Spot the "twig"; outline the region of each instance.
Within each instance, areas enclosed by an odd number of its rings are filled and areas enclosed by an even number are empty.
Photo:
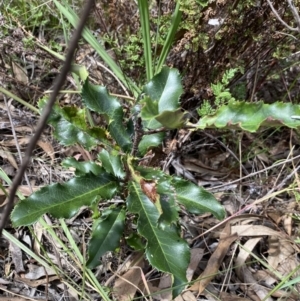
[[[20,184],[31,157],[32,152],[34,149],[42,133],[55,101],[58,94],[63,85],[69,71],[71,67],[73,57],[83,30],[85,24],[89,15],[91,9],[94,2],[93,0],[88,0],[86,3],[82,13],[81,18],[69,44],[69,49],[66,56],[65,62],[61,70],[61,73],[56,77],[53,88],[53,92],[50,97],[49,100],[42,113],[42,115],[38,123],[36,131],[34,135],[31,139],[29,144],[26,150],[24,158],[22,163],[13,181],[10,192],[8,201],[4,210],[2,218],[0,222],[0,237],[13,207],[14,199],[17,189]]]
[[[291,0],[287,0],[288,3],[293,15],[296,22],[298,26],[297,27],[297,28],[300,33],[300,19],[299,14],[296,8]]]
[[[228,185],[232,185],[233,184],[241,181],[242,180],[246,179],[250,177],[252,177],[258,174],[266,171],[276,167],[287,163],[300,158],[300,155],[297,156],[292,158],[272,165],[256,172],[254,172],[245,176],[242,178],[237,179],[221,185],[213,187],[214,188],[207,188],[207,190],[216,189],[218,189],[224,187]]]
[[[13,121],[10,110],[10,103],[8,103],[5,94],[4,96],[4,100],[7,110],[8,115],[10,122],[12,130],[12,132],[16,145],[17,150],[21,164],[22,164],[22,156],[19,144],[15,130],[14,126]],[[26,182],[29,188],[31,193],[33,192],[32,187],[30,183],[27,175],[26,172],[24,174]]]
[[[247,176],[249,173],[248,171],[244,166],[241,161],[230,148],[225,145],[222,141],[212,135],[208,133],[206,133],[204,132],[205,135],[210,138],[214,140],[218,143],[223,147],[225,148],[225,150],[229,152],[237,161],[240,165],[241,167],[244,171]]]
[[[272,11],[278,20],[287,28],[292,31],[299,31],[300,29],[299,27],[294,28],[290,26],[284,21],[283,20],[279,15],[277,11],[275,9],[271,1],[269,0],[267,0],[268,3]],[[295,18],[293,6],[290,5],[291,9],[294,16]],[[290,4],[291,2],[292,1],[288,1],[289,3]],[[296,20],[298,24],[298,20],[296,18]]]

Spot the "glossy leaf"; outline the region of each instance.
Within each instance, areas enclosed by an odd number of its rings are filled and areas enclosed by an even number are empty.
[[[141,166],[136,166],[136,170],[139,172],[142,177],[148,180],[155,180],[159,182],[160,183],[167,180],[171,180],[172,178],[173,177],[163,172],[161,169],[157,168]]]
[[[112,151],[109,153],[104,149],[100,152],[99,157],[99,158],[102,163],[102,165],[107,172],[112,174],[117,177],[123,179],[125,176],[124,168],[120,158],[120,156],[116,151]]]
[[[300,125],[300,120],[293,119],[292,116],[296,115],[300,116],[300,105],[296,104],[288,103],[276,102],[272,104],[265,104],[262,102],[249,103],[245,102],[231,101],[228,105],[224,105],[219,108],[214,115],[202,117],[196,126],[201,129],[208,128],[230,128],[235,129],[240,128],[247,131],[253,132],[257,131],[260,126],[274,127],[275,126],[286,126],[290,128],[298,128]]]
[[[144,129],[147,130],[152,130],[161,128],[164,126],[161,123],[156,120],[156,117],[148,121],[143,123],[144,125]]]
[[[97,127],[88,127],[86,120],[85,111],[84,109],[80,109],[76,107],[67,107],[61,108],[57,105],[54,105],[53,109],[48,121],[54,128],[54,135],[57,140],[62,144],[66,146],[73,145],[77,143],[81,144],[84,148],[90,149],[98,144],[102,141],[107,144],[107,134],[105,130],[101,128]],[[39,104],[41,110],[45,104],[45,99],[42,99]]]
[[[175,190],[171,183],[172,177],[168,175],[159,169],[156,169],[148,167],[138,166],[136,169],[140,174],[143,178],[149,181],[151,180],[157,182],[156,190],[160,197],[160,204],[162,209],[162,213],[159,218],[159,227],[164,223],[168,225],[172,224],[177,222],[179,217],[178,212],[180,208],[179,207],[176,202],[175,194]]]
[[[108,209],[103,212],[101,218],[95,222],[93,228],[91,240],[90,239],[88,250],[88,256],[87,267],[91,269],[99,265],[101,257],[108,251],[114,251],[118,247],[120,243],[120,239],[123,233],[124,228],[125,214],[125,210],[116,208],[114,209]]]
[[[160,73],[154,76],[150,82],[145,85],[144,90],[147,95],[154,101],[158,101],[158,113],[161,113],[165,111],[176,111],[179,107],[179,99],[183,91],[181,80],[178,70],[166,67],[163,67]]]
[[[113,177],[106,173],[104,173],[98,176],[90,174],[75,178],[63,184],[53,184],[42,188],[23,200],[18,203],[12,213],[11,217],[12,221],[15,226],[28,225],[34,223],[45,213],[49,213],[56,218],[70,218],[75,215],[82,206],[89,206],[93,202],[95,197],[99,196],[99,198],[108,199],[112,197],[117,190],[117,183],[115,182]]]
[[[162,208],[162,212],[163,212],[159,218],[159,224],[161,227],[162,223],[164,223],[168,225],[174,224],[178,222],[179,216],[178,212],[180,208],[179,207],[176,202],[175,195],[175,191],[173,187],[171,186],[170,181],[159,181],[157,187],[157,191],[160,195],[160,203]]]
[[[144,179],[148,180],[157,181],[157,192],[160,196],[160,202],[162,209],[162,213],[159,219],[159,227],[164,223],[169,225],[177,222],[179,217],[178,213],[180,209],[176,201],[175,193],[175,189],[172,185],[172,181],[173,177],[165,173],[161,169],[157,169],[149,167],[137,166],[136,169]]]
[[[158,223],[160,227],[163,222],[167,225],[171,225],[173,223],[177,223],[179,218],[179,213],[178,215],[179,208],[176,203],[175,197],[176,196],[170,193],[169,194],[165,194],[160,196],[160,204],[162,209],[162,213],[159,218]]]
[[[156,120],[165,127],[169,129],[175,129],[182,128],[185,122],[185,113],[180,110],[182,109],[179,109],[175,111],[165,111],[163,112],[159,115],[155,117]]]
[[[141,115],[142,119],[145,120],[150,120],[154,118],[159,115],[158,106],[158,101],[156,100],[154,100],[147,96],[145,96],[140,102],[142,106]]]
[[[115,110],[116,110],[121,107],[120,103],[119,102],[116,98],[109,95],[106,88],[107,87],[95,85],[90,84],[88,80],[86,80],[83,86],[82,93],[81,91],[82,99],[83,101],[88,108],[93,111],[101,114],[105,114],[112,118],[114,114]]]
[[[109,124],[108,129],[111,135],[115,140],[120,147],[125,151],[130,151],[132,146],[132,143],[129,135],[124,125],[123,124],[123,110],[121,106],[120,108],[115,111],[113,116],[112,119]]]
[[[117,99],[109,95],[106,88],[102,86],[98,86],[90,84],[87,79],[83,85],[82,92],[82,99],[86,106],[91,110],[96,112],[100,114],[105,114],[108,118],[108,129],[111,135],[122,149],[126,151],[130,150],[131,146],[131,140],[129,135],[126,130],[125,126],[123,124],[123,109],[121,105]]]
[[[161,72],[154,76],[150,82],[146,84],[144,88],[145,96],[140,102],[142,106],[141,115],[143,122],[144,129],[157,129],[163,126],[170,129],[178,128],[182,126],[184,113],[181,112],[179,102],[179,98],[183,91],[181,83],[181,79],[178,70],[164,67]],[[145,135],[144,136],[138,147],[141,154],[145,154],[148,149],[155,147],[161,144],[165,134],[157,133],[159,134]]]
[[[187,243],[176,234],[173,227],[166,226],[163,230],[158,227],[159,212],[153,203],[146,195],[142,193],[140,186],[136,183],[132,182],[129,187],[129,195],[127,201],[127,207],[130,212],[138,214],[139,218],[137,228],[138,232],[147,240],[146,255],[151,265],[161,271],[171,273],[174,278],[174,287],[173,296],[178,295],[186,282],[186,272],[189,262],[189,249]]]
[[[64,160],[63,159],[62,166],[64,166],[66,168],[74,168],[76,169],[75,174],[77,176],[84,175],[82,174],[87,174],[91,172],[95,175],[98,175],[105,172],[103,168],[99,165],[94,162],[90,161],[79,162],[74,158],[68,158]]]
[[[140,143],[139,144],[138,149],[141,154],[144,155],[150,147],[151,148],[161,146],[163,140],[165,136],[165,135],[162,131],[161,133],[157,133],[149,135],[144,135]]]
[[[196,185],[188,181],[179,179],[174,179],[173,183],[176,193],[176,198],[179,203],[185,206],[188,211],[195,214],[201,214],[211,212],[216,218],[220,219],[224,219],[226,213],[222,205],[216,200],[214,196],[203,188]]]

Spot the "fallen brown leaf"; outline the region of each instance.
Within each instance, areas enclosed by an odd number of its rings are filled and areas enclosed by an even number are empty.
[[[118,278],[115,282],[113,289],[113,293],[116,299],[120,301],[129,301],[133,299],[135,294],[138,289],[138,285],[141,281],[142,279],[141,275],[142,271],[141,269],[144,265],[144,261],[139,261],[131,268],[124,274]]]
[[[195,282],[191,287],[190,290],[194,291],[198,291],[198,296],[203,292],[207,285],[208,285],[218,272],[218,270],[225,256],[226,255],[231,244],[238,239],[238,235],[236,233],[229,236],[221,238],[216,249],[208,261],[207,266],[202,274],[198,277],[199,281]],[[230,225],[228,224],[227,224],[224,230],[223,235],[229,232],[228,230]]]
[[[12,166],[16,169],[18,169],[18,165],[14,157],[11,153],[7,148],[1,147],[0,150],[0,157],[4,158],[2,159],[7,159]]]
[[[15,280],[19,281],[20,282],[24,283],[29,286],[32,287],[37,287],[41,285],[47,285],[51,282],[55,280],[59,280],[60,278],[57,276],[51,276],[43,279],[37,280],[31,280],[24,278],[21,277],[17,275],[15,275]]]

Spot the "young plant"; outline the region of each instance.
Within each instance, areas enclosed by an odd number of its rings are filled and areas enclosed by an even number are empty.
[[[56,218],[72,218],[82,206],[89,206],[93,211],[93,228],[88,249],[87,268],[93,268],[100,264],[101,258],[107,251],[114,251],[119,245],[127,221],[126,217],[134,215],[135,226],[127,224],[133,234],[137,229],[137,236],[144,245],[145,254],[151,265],[159,270],[173,275],[173,295],[178,295],[186,283],[186,270],[189,263],[189,248],[187,242],[180,237],[179,218],[180,206],[184,206],[186,210],[194,214],[200,214],[211,211],[218,219],[223,219],[225,215],[224,209],[212,195],[202,188],[181,178],[169,175],[158,169],[139,165],[147,149],[153,145],[153,141],[147,139],[147,130],[160,128],[173,129],[182,127],[184,114],[179,108],[179,98],[182,92],[180,77],[176,69],[165,68],[144,86],[144,98],[138,103],[142,107],[140,113],[128,120],[124,117],[123,109],[119,101],[108,93],[105,87],[92,85],[86,80],[82,89],[82,101],[86,108],[103,116],[106,121],[106,127],[92,127],[86,123],[85,110],[73,106],[61,108],[56,105],[48,122],[55,128],[54,136],[64,145],[80,144],[88,150],[100,144],[103,148],[95,162],[79,162],[72,158],[66,159],[62,165],[75,168],[75,177],[66,183],[49,185],[34,193],[15,207],[11,217],[15,226],[29,225],[35,222],[45,213],[49,213]],[[117,197],[123,201],[117,205],[105,206],[105,202]],[[100,201],[103,209],[99,212],[97,207]],[[45,101],[41,101],[39,106],[43,108]],[[130,130],[132,123],[135,131]]]

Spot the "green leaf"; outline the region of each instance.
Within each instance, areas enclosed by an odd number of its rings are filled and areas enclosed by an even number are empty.
[[[158,112],[161,113],[165,111],[176,111],[179,107],[179,99],[183,91],[181,80],[178,70],[166,67],[163,67],[160,73],[154,76],[150,82],[144,86],[144,90],[147,95],[154,101],[158,101]]]
[[[130,150],[131,146],[131,140],[129,135],[126,130],[125,126],[123,124],[123,109],[121,105],[117,99],[109,95],[106,88],[101,86],[97,86],[90,84],[87,79],[83,86],[81,94],[82,94],[82,99],[86,106],[91,110],[104,115],[108,116],[108,129],[111,135],[122,149],[126,151]]]
[[[145,120],[150,120],[154,118],[158,115],[159,115],[158,106],[158,101],[152,100],[150,97],[146,96],[140,102],[142,106],[141,115],[142,119]]]
[[[75,178],[63,184],[53,184],[42,188],[28,197],[28,198],[19,202],[13,211],[11,217],[14,226],[29,225],[37,221],[44,213],[49,213],[56,218],[70,218],[75,215],[82,206],[90,206],[96,196],[105,199],[111,198],[117,190],[117,184],[109,174],[104,173],[99,176],[89,174]]]
[[[96,112],[100,114],[106,114],[112,119],[114,115],[115,110],[119,109],[121,106],[119,102],[116,98],[109,95],[107,91],[106,87],[93,85],[89,83],[88,78],[84,83],[81,94],[82,95],[82,99],[86,106],[91,110]]]
[[[143,125],[144,129],[150,129],[148,130],[154,129],[158,129],[163,127],[163,125],[154,118],[152,119],[147,122],[143,122]]]
[[[84,81],[88,78],[89,74],[85,66],[77,65],[78,64],[73,64],[71,68],[71,72],[76,74],[80,79],[80,80]]]
[[[127,199],[127,207],[130,212],[138,214],[139,216],[137,228],[138,232],[147,240],[146,253],[147,258],[152,266],[163,272],[167,272],[173,275],[174,279],[174,288],[173,295],[174,297],[180,293],[186,283],[186,272],[189,262],[189,256],[190,258],[189,249],[187,243],[176,234],[173,227],[164,226],[164,230],[159,228],[157,222],[159,218],[159,213],[155,206],[147,196],[143,194],[139,185],[132,181],[129,187],[129,195]]]
[[[57,105],[54,105],[53,109],[49,118],[48,121],[54,128],[54,136],[59,140],[61,144],[68,146],[73,145],[77,143],[81,144],[84,148],[90,149],[98,144],[102,142],[107,143],[107,134],[105,130],[101,128],[97,127],[89,127],[86,122],[85,110],[74,107],[75,106],[61,108]],[[46,99],[42,99],[39,103],[39,106],[42,110],[46,102]]]
[[[169,225],[174,224],[178,222],[179,216],[178,212],[180,208],[179,207],[176,202],[175,195],[175,191],[171,184],[170,185],[170,181],[166,180],[168,181],[159,181],[157,187],[157,193],[159,193],[160,197],[160,202],[162,209],[163,213],[160,215],[159,220],[159,224],[161,227],[162,223]]]
[[[196,0],[196,2],[204,8],[204,7],[208,6],[209,2],[209,0]]]
[[[184,125],[185,121],[184,117],[185,115],[185,113],[180,110],[182,109],[179,109],[175,111],[165,111],[156,117],[156,120],[160,122],[163,126],[169,129],[175,129],[180,128]]]
[[[150,181],[157,181],[157,192],[160,196],[160,202],[162,209],[163,213],[161,215],[159,219],[159,227],[163,222],[169,225],[178,221],[178,215],[179,207],[176,202],[175,194],[175,190],[172,184],[173,177],[163,172],[162,170],[148,167],[138,166],[137,165],[136,169],[145,180]]]
[[[108,129],[111,135],[122,149],[127,152],[131,150],[132,146],[132,143],[129,135],[126,128],[123,124],[123,110],[121,106],[119,109],[115,110],[113,117],[108,127]]]
[[[126,238],[126,241],[129,246],[133,249],[137,251],[146,249],[145,248],[145,244],[142,240],[142,237],[136,233],[131,233],[129,237]]]
[[[101,257],[108,251],[114,251],[118,247],[120,243],[120,239],[123,233],[124,228],[125,214],[125,210],[114,208],[116,209],[108,209],[103,212],[101,218],[95,222],[93,228],[91,240],[90,239],[88,250],[88,256],[87,267],[91,269],[99,265]]]
[[[172,179],[173,177],[163,172],[161,169],[157,168],[141,166],[136,166],[136,171],[138,171],[142,177],[146,179],[147,180],[155,180],[159,182],[159,183],[164,181]]]
[[[216,200],[212,194],[208,192],[203,188],[196,185],[188,181],[179,179],[174,179],[173,183],[176,193],[176,197],[178,202],[185,206],[188,211],[195,214],[201,214],[211,212],[216,218],[220,219],[224,219],[226,213],[222,205]]]
[[[138,147],[139,152],[143,155],[146,153],[149,148],[152,148],[160,146],[165,136],[165,135],[162,131],[161,133],[157,133],[149,135],[144,135]]]
[[[124,179],[124,178],[126,174],[124,171],[124,168],[122,163],[120,157],[119,153],[115,151],[111,151],[111,153],[109,153],[104,149],[103,148],[99,155],[99,159],[102,163],[102,165],[107,172],[110,173],[119,178]]]
[[[85,174],[87,174],[91,172],[95,175],[99,175],[102,173],[104,173],[104,169],[100,166],[94,162],[90,161],[84,162],[80,162],[78,161],[74,158],[68,158],[64,160],[63,159],[62,165],[63,167],[68,168],[75,168],[76,170],[75,175],[78,176]]]
[[[239,128],[251,132],[257,131],[260,126],[264,126],[271,127],[284,125],[290,128],[298,128],[300,125],[300,121],[292,118],[293,115],[300,115],[300,105],[296,104],[288,103],[276,102],[272,104],[265,104],[262,102],[251,103],[234,101],[230,101],[227,105],[223,105],[216,111],[214,115],[206,116],[200,119],[200,120],[196,126],[201,129],[208,128],[230,128],[234,129]]]
[[[172,129],[181,127],[184,123],[183,119],[184,115],[179,108],[179,98],[183,91],[179,74],[177,70],[164,67],[160,73],[153,77],[153,78],[149,83],[145,85],[144,90],[147,95],[140,103],[142,104],[141,116],[143,121],[143,125],[145,129],[157,129],[163,126]],[[144,135],[138,147],[141,154],[145,154],[148,149],[160,145],[165,135],[159,132],[158,134],[148,135]]]

